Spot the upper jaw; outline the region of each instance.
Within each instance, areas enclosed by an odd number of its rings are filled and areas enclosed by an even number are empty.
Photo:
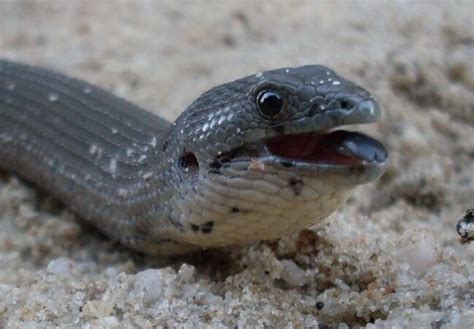
[[[327,108],[327,111],[322,111],[312,116],[305,116],[299,119],[278,125],[269,127],[266,132],[266,137],[272,137],[280,135],[286,135],[311,132],[322,132],[345,125],[372,123],[378,121],[382,115],[382,111],[378,103],[372,99],[366,99],[357,103],[357,105],[347,109],[338,108],[334,109]]]

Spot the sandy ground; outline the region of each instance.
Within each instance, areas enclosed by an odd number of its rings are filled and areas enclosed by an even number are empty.
[[[390,148],[391,164],[387,173],[376,183],[359,188],[349,202],[317,228],[274,242],[203,253],[196,258],[154,259],[125,250],[75,219],[73,215],[42,192],[5,173],[0,176],[0,328],[23,328],[80,327],[87,328],[156,327],[210,328],[328,328],[474,328],[474,244],[460,244],[454,224],[474,202],[474,4],[470,1],[434,3],[399,1],[392,2],[292,1],[285,2],[149,1],[55,1],[31,2],[2,0],[0,4],[0,56],[53,68],[102,86],[172,120],[201,92],[219,83],[269,68],[319,63],[327,65],[373,92],[385,108],[385,119],[378,124],[363,128]]]

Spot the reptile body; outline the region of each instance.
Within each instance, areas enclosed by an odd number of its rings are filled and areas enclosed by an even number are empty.
[[[343,125],[374,122],[381,116],[380,107],[369,93],[326,67],[318,65],[279,69],[260,73],[218,86],[202,94],[172,124],[167,121],[88,83],[47,70],[0,59],[0,168],[17,174],[53,195],[80,216],[126,246],[150,254],[179,254],[205,247],[215,247],[277,238],[304,229],[325,218],[342,205],[356,186],[375,180],[384,173],[387,163],[387,151],[380,143],[362,134],[333,129]]]

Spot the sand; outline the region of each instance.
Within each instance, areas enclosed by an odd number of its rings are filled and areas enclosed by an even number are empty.
[[[316,1],[264,2],[172,1],[53,1],[34,2],[0,1],[0,56],[48,67],[94,82],[172,121],[197,95],[214,85],[270,68],[322,63],[372,91],[386,110],[382,122],[359,128],[382,141],[390,149],[391,167],[379,181],[359,188],[347,204],[318,227],[277,241],[206,252],[188,258],[158,259],[130,252],[82,223],[45,193],[8,174],[0,175],[0,328],[133,328],[331,328],[474,328],[474,243],[460,244],[455,225],[468,208],[474,208],[474,7],[471,1],[444,2]]]

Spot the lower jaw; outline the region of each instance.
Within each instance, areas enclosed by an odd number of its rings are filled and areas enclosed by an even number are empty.
[[[280,172],[295,173],[297,176],[317,178],[321,181],[330,184],[353,186],[369,183],[379,178],[385,173],[387,166],[386,162],[381,164],[375,163],[360,163],[353,165],[342,165],[322,163],[316,163],[296,161],[291,161],[285,158],[276,157],[272,155],[268,155],[261,158],[251,160],[246,169],[269,173],[277,174]]]

